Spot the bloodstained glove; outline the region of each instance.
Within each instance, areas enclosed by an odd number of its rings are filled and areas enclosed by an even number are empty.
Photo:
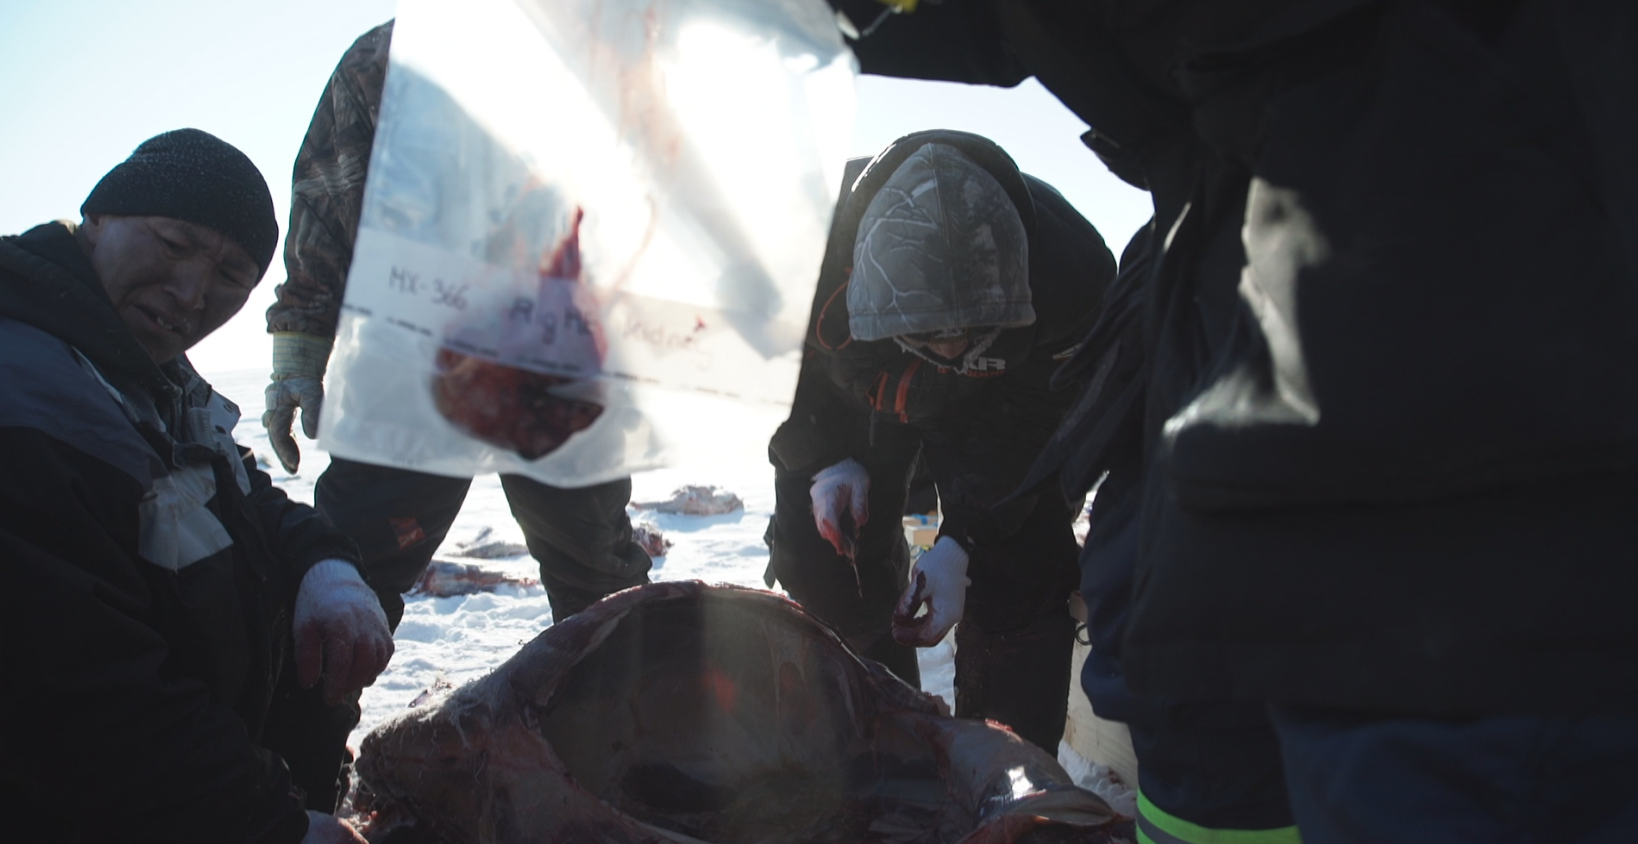
[[[352,564],[333,558],[316,564],[303,578],[297,596],[294,620],[297,678],[302,688],[312,688],[323,675],[325,702],[333,706],[342,702],[346,695],[371,684],[387,664],[395,648],[386,617],[377,598]]]
[[[308,830],[300,844],[367,844],[365,840],[350,823],[330,815],[308,810],[309,825]]]
[[[299,467],[300,450],[292,433],[297,408],[302,410],[302,431],[309,440],[317,438],[323,394],[322,380],[333,342],[328,338],[296,332],[280,332],[273,335],[273,363],[271,381],[265,391],[266,410],[262,422],[277,457],[287,472],[294,474]]]
[[[940,537],[933,547],[920,555],[912,569],[909,586],[901,598],[893,616],[893,637],[900,644],[917,647],[930,647],[939,643],[964,614],[965,592],[971,581],[966,575],[970,556],[955,540],[948,537]],[[917,615],[924,605],[926,614]]]
[[[831,543],[838,554],[854,561],[859,528],[868,521],[868,499],[870,480],[867,470],[855,460],[848,458],[822,470],[814,476],[810,492],[815,523],[820,535]]]

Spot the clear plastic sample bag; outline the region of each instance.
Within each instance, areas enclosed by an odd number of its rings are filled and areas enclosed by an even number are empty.
[[[854,65],[824,0],[405,0],[400,6],[356,245],[330,369],[320,444],[337,456],[442,474],[521,473],[558,486],[582,486],[665,464],[679,442],[700,432],[699,397],[731,398],[766,410],[789,404],[796,383],[802,339],[851,131]]]

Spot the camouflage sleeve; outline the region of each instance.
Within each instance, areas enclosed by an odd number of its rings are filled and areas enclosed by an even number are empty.
[[[283,252],[287,279],[275,289],[276,301],[267,312],[268,332],[298,332],[333,338],[360,216],[365,182],[383,90],[393,25],[391,20],[359,37],[339,62],[328,83],[305,136],[294,166],[290,218]]]

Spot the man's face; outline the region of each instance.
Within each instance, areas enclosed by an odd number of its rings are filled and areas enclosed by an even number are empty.
[[[213,229],[165,217],[130,217],[89,215],[81,228],[91,264],[123,321],[155,362],[164,363],[177,357],[227,321],[241,309],[260,277],[257,264],[241,246]]]

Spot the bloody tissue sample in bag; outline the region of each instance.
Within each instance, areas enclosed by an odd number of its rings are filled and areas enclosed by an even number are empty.
[[[436,356],[433,396],[436,409],[460,430],[488,444],[514,451],[526,459],[535,460],[557,449],[575,433],[591,426],[604,411],[601,403],[570,395],[588,379],[540,372],[499,363],[445,347]],[[569,232],[541,265],[539,296],[520,321],[515,315],[495,330],[502,336],[486,338],[513,360],[541,354],[553,364],[569,362],[584,371],[597,372],[605,349],[600,328],[581,315],[595,310],[588,305],[589,293],[580,283],[582,270],[578,237],[582,214],[577,211]]]
[[[437,373],[434,383],[434,400],[438,411],[462,431],[484,442],[514,451],[526,459],[537,459],[559,448],[571,435],[590,426],[604,410],[595,403],[551,395],[552,389],[575,383],[576,379],[533,372],[442,349],[436,357]]]

